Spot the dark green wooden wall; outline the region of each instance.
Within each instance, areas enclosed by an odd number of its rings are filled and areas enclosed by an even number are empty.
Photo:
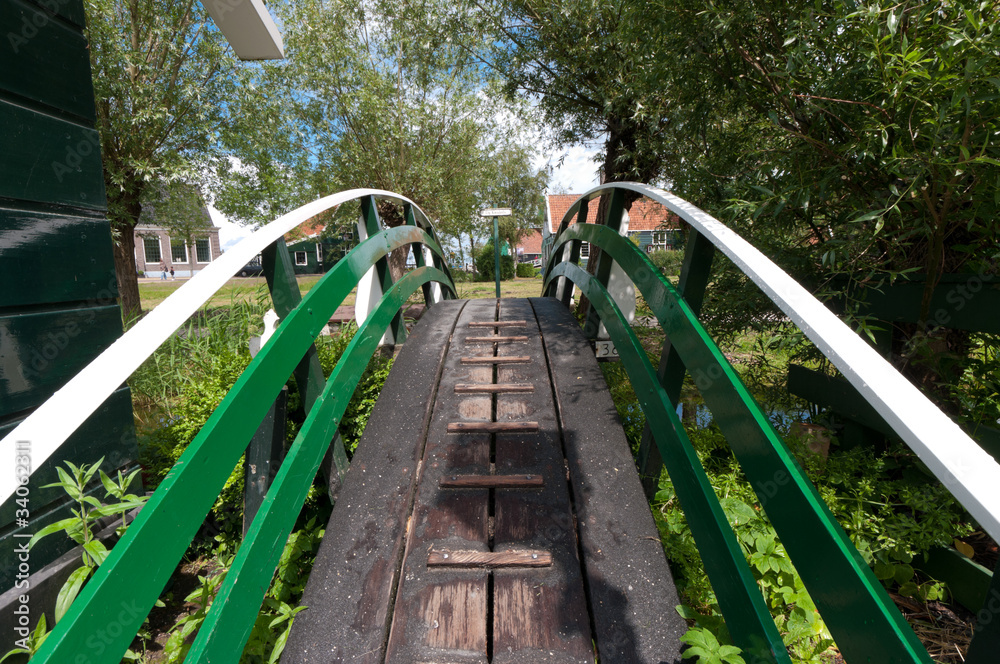
[[[87,46],[84,34],[84,6],[82,0],[0,0],[0,166],[0,438],[119,336],[122,332],[104,187]],[[33,531],[50,522],[69,515],[62,490],[39,488],[56,478],[54,466],[66,459],[87,464],[105,456],[105,470],[133,464],[137,456],[129,389],[123,385],[56,455],[32,474],[30,501],[32,520],[27,528],[15,528],[13,501],[0,505],[0,592],[12,586],[12,534]],[[32,572],[70,548],[70,541],[53,535],[32,551]],[[11,468],[13,460],[2,460],[0,468]]]

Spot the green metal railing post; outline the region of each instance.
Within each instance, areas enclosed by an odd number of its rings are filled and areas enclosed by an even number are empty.
[[[381,231],[381,225],[377,208],[377,201],[373,195],[361,199],[361,208],[368,236],[372,237]],[[389,261],[391,254],[387,254],[385,258],[378,261],[375,267],[376,273],[383,295],[391,288],[393,281]],[[403,320],[403,314],[401,310],[394,318],[390,326],[394,343],[401,344],[406,340],[406,329]]]
[[[251,440],[244,457],[244,502],[243,533],[245,537],[256,514],[260,507],[284,456],[286,428],[286,413],[288,389],[286,385],[282,390]]]
[[[561,301],[568,309],[571,305],[574,285],[568,278],[560,277],[556,282],[555,297]],[[580,242],[570,243],[568,256],[564,254],[563,261],[567,260],[573,264],[579,264],[581,243]],[[583,224],[587,222],[589,210],[589,201],[584,201],[579,210],[577,223]]]
[[[625,190],[616,189],[611,192],[606,214],[604,225],[617,233],[620,231],[625,201]],[[598,255],[596,259],[597,263],[594,270],[588,268],[588,272],[594,275],[598,281],[604,288],[608,287],[611,271],[614,261],[610,256],[606,256],[603,250],[597,247]],[[601,320],[593,306],[588,307],[586,320],[583,330],[585,337],[592,340],[597,338]],[[595,247],[591,243],[589,260],[594,260]]]
[[[997,654],[1000,650],[1000,563],[998,563],[994,571],[982,608],[978,613],[974,635],[964,660],[968,664],[991,664],[997,660]]]
[[[498,217],[494,215],[493,220],[494,259],[496,297],[499,300],[501,296],[500,279],[501,281],[500,266],[499,228]]]
[[[282,238],[262,251],[262,266],[271,295],[275,311],[280,320],[284,320],[292,310],[300,304],[302,297],[295,274],[291,258]],[[326,382],[323,373],[316,348],[313,343],[293,372],[300,392],[304,412],[307,416],[314,403],[321,393]],[[332,462],[337,474],[336,483],[333,477],[327,477],[329,487],[338,486],[348,468],[349,464],[342,442],[338,435],[331,445],[330,452]]]
[[[699,315],[710,273],[715,251],[714,245],[696,230],[691,228],[677,288],[679,294],[684,298],[695,315]],[[637,456],[637,462],[645,493],[650,500],[655,496],[663,462],[647,421],[644,428]],[[664,342],[657,370],[657,377],[674,407],[678,404],[686,370],[683,361],[667,337]]]
[[[556,249],[577,239],[601,244],[603,250],[615,259],[645,298],[671,343],[692,371],[699,389],[746,476],[830,631],[847,662],[930,663],[930,658],[913,632],[771,424],[769,420],[684,299],[633,244],[609,228],[598,225],[572,226],[557,238]],[[670,404],[658,380],[653,390],[646,385],[645,372],[655,374],[642,352],[640,369],[625,365],[644,411],[649,401],[657,408],[654,392],[662,394],[661,409]],[[606,292],[593,277],[576,266],[565,264],[550,269],[546,285],[559,274],[569,275],[586,294]],[[678,452],[659,438],[662,423],[652,422],[653,431],[681,501],[690,490],[681,487],[689,478],[671,467],[670,456]],[[617,346],[630,343],[635,334],[626,324],[623,330],[611,331]],[[721,606],[724,596],[738,590],[717,582],[708,571]],[[707,569],[711,558],[720,549],[697,542]],[[601,312],[606,325],[623,326],[607,308]],[[693,533],[700,519],[683,506]],[[723,608],[728,623],[743,616]],[[677,414],[668,412],[672,426]]]
[[[441,246],[424,229],[403,226],[380,231],[354,249],[320,280],[282,322],[271,341],[264,345],[155,491],[143,509],[34,656],[40,664],[79,661],[82,653],[91,664],[118,663],[180,560],[271,405],[336,308],[369,270],[393,250],[420,242],[441,256]],[[309,426],[307,451],[292,445],[237,555],[250,563],[248,569],[231,568],[225,583],[234,585],[243,577],[242,595],[258,594],[256,606],[251,602],[229,609],[252,612],[248,622],[231,628],[234,635],[251,625],[275,568],[273,561],[279,555],[338,423],[340,409],[349,400],[356,380],[339,381],[331,375],[332,387],[322,391],[307,419]],[[350,376],[361,375],[371,356],[371,352],[406,298],[428,280],[438,281],[454,295],[454,286],[446,272],[427,267],[409,274],[373,310],[366,334],[357,334],[344,355],[361,348],[347,363],[343,358],[337,367],[351,365]],[[228,649],[225,656],[210,661],[236,660],[241,649]],[[94,648],[94,634],[103,634],[98,650]],[[227,603],[216,598],[219,612]],[[255,566],[263,559],[271,566]]]
[[[245,538],[191,647],[188,659],[194,662],[220,662],[243,650],[279,559],[309,489],[309,484],[300,480],[313,476],[323,456],[324,444],[338,424],[364,371],[384,331],[409,296],[428,280],[445,278],[446,274],[432,267],[422,267],[407,273],[384,292],[378,305],[363,322],[334,369],[312,414],[306,419],[275,479],[273,487],[266,497],[258,517]]]
[[[603,285],[579,266],[563,263],[555,267],[550,278],[560,274],[572,279],[590,302],[592,310],[599,313],[618,351],[646,417],[653,423],[654,438],[661,450],[696,544],[703,557],[703,561],[734,643],[745,652],[748,662],[792,664],[789,656],[747,561],[695,450],[656,376],[638,339]]]

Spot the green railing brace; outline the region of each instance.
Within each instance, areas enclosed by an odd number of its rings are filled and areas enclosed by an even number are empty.
[[[356,387],[384,333],[407,298],[424,284],[448,279],[444,273],[432,267],[421,267],[405,275],[384,294],[378,306],[361,325],[336,366],[290,449],[260,510],[239,550],[187,657],[188,662],[226,661],[226,654],[242,652],[282,552],[329,442],[336,430]]]
[[[136,519],[32,659],[39,662],[84,664],[119,662],[198,529],[275,397],[328,321],[331,314],[372,266],[394,249],[419,242],[441,256],[441,247],[426,231],[409,225],[374,233],[329,270],[290,313],[240,377],[144,507]],[[454,287],[444,272],[425,267],[387,295],[388,304],[374,312],[371,333],[360,338],[354,348],[367,348],[375,329],[391,309],[392,303],[405,301],[406,288],[418,289],[426,279],[444,279],[443,286],[454,296]],[[269,493],[249,532],[253,542],[275,536],[273,530],[284,528],[270,516],[281,494],[281,505],[285,505],[287,490],[276,489]],[[297,450],[295,462],[287,459],[280,474],[282,487],[286,481],[308,485],[314,476],[302,473],[310,457]],[[253,552],[253,544],[239,550],[246,559],[271,556],[273,552]],[[257,572],[266,576],[265,590],[274,567]],[[313,410],[328,408],[322,396]],[[362,362],[367,363],[369,357],[344,362]],[[285,508],[288,513],[297,514],[297,508]]]
[[[295,274],[291,258],[283,239],[279,239],[262,252],[262,265],[276,314],[281,321],[303,300]],[[300,394],[304,412],[308,415],[315,401],[324,389],[325,380],[314,343],[307,350],[305,355],[296,367],[294,373],[296,384],[302,388]],[[338,475],[338,484],[348,470],[348,460],[341,440],[338,438],[331,443],[331,456]]]
[[[706,571],[713,586],[734,643],[761,662],[790,664],[791,661],[747,561],[696,453],[641,345],[631,328],[597,279],[575,264],[561,263],[552,269],[545,284],[546,289],[558,277],[563,276],[575,283],[599,314],[617,348],[666,465],[699,550],[712,553],[703,557]]]
[[[587,241],[601,246],[626,272],[649,305],[686,366],[700,368],[695,381],[722,430],[844,656],[848,662],[929,663],[930,658],[881,585],[861,557],[737,375],[686,302],[633,243],[606,226],[574,224],[561,232],[552,249],[554,257],[566,242]],[[698,458],[670,448],[688,440],[679,434],[668,439],[668,432],[680,426],[669,400],[643,354],[636,354],[625,366],[636,389],[686,513],[696,539],[695,522],[722,513],[713,493],[711,513],[694,516],[685,503],[684,491],[703,499],[687,474],[704,472],[680,464],[685,454],[692,463]],[[605,299],[602,321],[618,329],[611,336],[620,350],[637,342],[615,306],[606,296],[605,287],[577,266],[565,263],[549,267],[544,288],[548,290],[557,276],[568,276],[587,296]],[[730,587],[725,576],[711,571],[712,558],[727,547],[714,548],[708,541],[697,541],[728,625],[739,647],[765,635],[734,627],[734,621],[746,619],[745,609],[727,608],[723,600],[730,592],[743,596],[747,588],[737,585]],[[732,533],[724,518],[717,526]],[[667,411],[667,424],[658,411]]]
[[[694,314],[699,314],[711,271],[711,266],[715,251],[714,245],[695,229],[691,229],[677,287],[678,294],[686,301]],[[662,346],[660,360],[657,370],[657,377],[672,405],[677,406],[686,372],[684,364],[668,337]],[[652,499],[657,490],[659,477],[663,462],[648,423],[644,427],[637,457],[637,462],[646,497]]]
[[[367,232],[370,237],[378,233],[381,224],[377,208],[377,201],[374,195],[361,199],[361,209]],[[393,282],[389,261],[389,255],[378,260],[375,265],[376,275],[383,294],[389,291]],[[390,327],[394,344],[400,344],[404,342],[406,337],[406,329],[401,310],[393,319]]]

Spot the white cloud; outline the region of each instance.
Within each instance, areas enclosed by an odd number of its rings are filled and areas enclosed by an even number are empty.
[[[594,156],[599,152],[599,148],[584,144],[579,144],[570,147],[560,154],[548,155],[540,154],[535,164],[537,168],[549,167],[553,169],[549,184],[549,191],[564,190],[568,193],[581,194],[599,184],[598,163],[594,161]]]
[[[252,233],[253,229],[239,225],[229,220],[218,210],[209,204],[207,208],[213,223],[220,228],[220,245],[223,252],[224,252]]]

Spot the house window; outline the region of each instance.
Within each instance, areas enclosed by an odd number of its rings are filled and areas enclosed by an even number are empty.
[[[316,243],[316,251],[317,263],[323,263],[322,245],[321,243]]]
[[[674,232],[671,230],[665,230],[661,231],[652,231],[651,236],[651,242],[646,248],[647,253],[660,250],[666,250],[672,247],[672,243]]]
[[[589,257],[590,251],[590,245],[586,242],[582,242],[580,249],[580,258]]]
[[[208,238],[198,238],[195,242],[197,261],[200,263],[210,263],[212,258],[211,255],[210,242]]]
[[[177,240],[171,239],[171,257],[173,263],[188,263],[187,246],[183,240]]]
[[[304,266],[308,265],[307,256],[307,252],[303,251],[295,251],[295,264],[298,266]]]
[[[155,236],[148,236],[143,238],[143,243],[145,258],[145,262],[148,264],[154,264],[159,263],[162,259],[160,244],[160,238]]]

